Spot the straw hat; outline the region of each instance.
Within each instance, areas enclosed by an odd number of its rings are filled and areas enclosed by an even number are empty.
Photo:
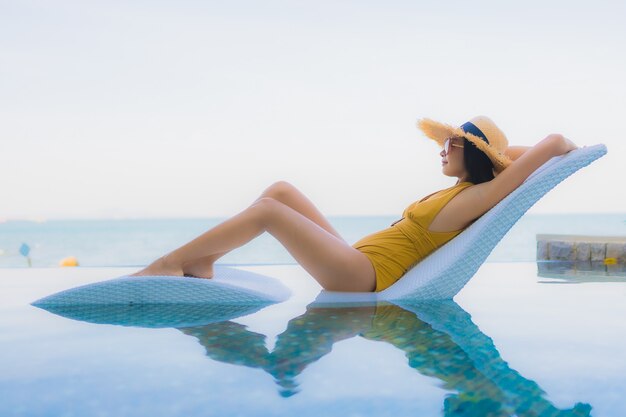
[[[473,143],[476,147],[487,155],[494,165],[494,170],[498,172],[502,171],[512,163],[511,159],[507,157],[504,153],[508,146],[508,141],[505,135],[495,124],[492,120],[485,116],[478,116],[458,127],[437,122],[426,118],[418,120],[417,126],[423,131],[426,136],[435,141],[442,147],[447,138],[452,137],[463,137]]]

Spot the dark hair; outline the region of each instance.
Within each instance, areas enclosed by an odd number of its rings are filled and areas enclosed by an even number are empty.
[[[494,165],[485,153],[480,150],[470,141],[464,138],[464,147],[463,151],[464,155],[464,162],[468,177],[466,180],[474,184],[478,184],[492,180],[494,178],[493,171]]]

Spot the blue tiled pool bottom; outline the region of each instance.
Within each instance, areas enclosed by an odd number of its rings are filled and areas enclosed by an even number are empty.
[[[29,303],[52,292],[121,275],[131,271],[115,268],[0,270],[0,416],[273,416],[335,416],[626,416],[626,401],[623,396],[626,379],[626,282],[595,282],[593,277],[548,281],[538,276],[535,263],[495,263],[485,265],[453,301],[399,305],[387,303],[352,306],[319,306],[312,303],[320,288],[298,265],[246,267],[280,279],[294,291],[291,299],[240,317],[229,313],[229,321],[210,320],[223,313],[207,307],[187,313],[179,306],[79,308],[68,318],[33,307]],[[196,315],[206,321],[189,327],[165,328],[150,325],[152,316],[160,325],[182,314]]]

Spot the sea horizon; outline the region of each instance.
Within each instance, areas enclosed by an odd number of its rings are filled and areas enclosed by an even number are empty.
[[[142,266],[189,241],[223,221],[226,217],[189,218],[66,219],[52,219],[41,222],[26,220],[11,220],[0,223],[0,268],[29,267],[56,267],[66,257],[75,257],[79,266]],[[626,236],[626,213],[551,213],[537,214],[527,213],[516,223],[488,257],[486,262],[526,262],[536,260],[536,234],[554,234],[608,236]],[[294,264],[295,260],[280,243],[267,232],[252,241],[220,258],[217,263],[248,265],[281,264]],[[378,215],[374,216],[352,215],[327,216],[330,222],[348,243],[352,243],[366,235],[388,227],[401,216]],[[27,248],[27,256],[19,252],[24,244]]]

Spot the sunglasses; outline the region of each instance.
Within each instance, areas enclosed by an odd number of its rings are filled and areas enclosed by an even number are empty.
[[[445,155],[448,155],[448,153],[450,149],[451,145],[453,147],[463,148],[465,146],[452,142],[451,138],[447,138],[444,142],[443,147],[443,151]]]

